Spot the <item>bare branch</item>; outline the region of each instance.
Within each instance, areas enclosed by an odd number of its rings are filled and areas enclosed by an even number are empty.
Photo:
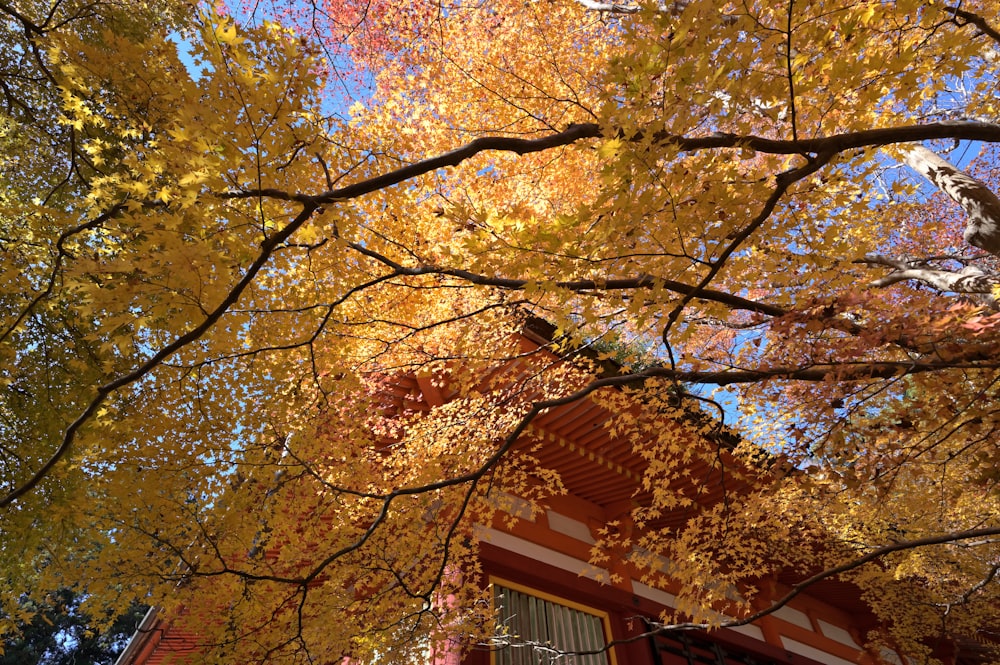
[[[297,194],[270,188],[244,190],[219,194],[220,198],[232,199],[264,197],[319,205],[356,198],[396,185],[413,178],[450,166],[456,166],[481,152],[492,151],[512,152],[520,155],[543,151],[570,145],[582,139],[601,137],[601,127],[594,122],[569,125],[565,130],[531,139],[511,137],[481,137],[447,153],[424,159],[374,177],[315,195]]]
[[[640,13],[644,8],[642,2],[632,3],[603,2],[596,0],[577,0],[577,2],[587,10],[615,14],[623,14],[632,15]],[[670,15],[677,16],[689,5],[690,0],[675,0],[669,3],[663,2],[656,3],[655,11],[662,13],[669,13]]]
[[[663,279],[648,275],[642,275],[637,277],[600,280],[583,279],[553,282],[553,286],[576,292],[597,292],[661,288],[694,298],[723,304],[734,310],[744,310],[775,317],[787,314],[787,310],[773,305],[762,303],[724,292],[710,289],[702,289],[679,281]],[[391,268],[397,276],[443,275],[457,278],[481,286],[490,286],[510,290],[521,290],[532,284],[531,280],[484,275],[460,269],[435,266],[406,267],[359,243],[348,243],[352,249]]]
[[[576,0],[578,4],[590,11],[594,11],[606,14],[627,15],[637,15],[645,9],[642,2],[631,3],[605,2],[597,0]],[[671,3],[662,2],[657,3],[653,11],[674,16],[679,16],[690,3],[690,0],[675,0]],[[722,20],[724,24],[730,25],[736,22],[736,16],[722,13]]]

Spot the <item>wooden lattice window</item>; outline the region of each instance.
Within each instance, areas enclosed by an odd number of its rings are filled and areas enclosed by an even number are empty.
[[[709,639],[686,633],[666,634],[657,634],[650,638],[655,663],[659,665],[782,665],[771,658],[735,648],[725,647]]]
[[[608,618],[606,614],[588,607],[521,587],[505,581],[493,581],[494,599],[497,610],[498,634],[494,641],[494,665],[614,665],[613,659],[605,649],[609,632]]]

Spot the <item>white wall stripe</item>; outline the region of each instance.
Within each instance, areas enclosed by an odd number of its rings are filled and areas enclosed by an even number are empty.
[[[782,641],[785,649],[792,652],[812,659],[826,665],[857,665],[856,663],[833,655],[819,649],[784,636],[782,636]]]
[[[475,527],[475,537],[485,542],[498,547],[579,575],[601,582],[606,583],[609,578],[609,571],[593,566],[588,563],[493,528]]]
[[[587,525],[580,521],[566,516],[551,510],[546,511],[549,526],[552,530],[589,544],[594,544],[596,541],[593,537]]]

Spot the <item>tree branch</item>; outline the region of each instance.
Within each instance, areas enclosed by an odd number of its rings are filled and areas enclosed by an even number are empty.
[[[894,271],[886,276],[872,282],[873,287],[883,287],[907,280],[916,280],[940,291],[974,294],[990,294],[1000,283],[1000,278],[988,274],[975,265],[967,265],[957,271],[929,268],[925,262],[892,258],[879,255],[868,255],[853,262],[858,263],[890,267]]]
[[[600,2],[593,0],[577,0],[577,2],[587,10],[607,13],[620,14],[636,14],[640,12],[642,8],[640,5],[629,5],[610,2]],[[661,5],[661,11],[666,9],[664,5]]]
[[[721,386],[764,382],[770,380],[821,382],[832,380],[847,382],[890,378],[899,376],[958,368],[973,369],[1000,369],[1000,362],[992,359],[992,354],[978,348],[974,353],[966,357],[937,361],[894,361],[817,364],[803,367],[777,366],[768,368],[740,370],[700,371],[676,370],[665,368],[654,368],[629,377],[633,383],[637,376],[666,378],[684,383],[691,383]]]
[[[583,656],[604,653],[618,645],[628,644],[648,639],[655,636],[673,632],[703,630],[716,630],[722,628],[735,628],[750,624],[776,612],[787,605],[795,598],[817,583],[851,571],[878,560],[892,553],[936,545],[957,544],[965,540],[1000,535],[1000,527],[994,527],[955,532],[895,543],[879,547],[862,556],[816,574],[796,584],[784,595],[765,608],[739,619],[732,619],[719,622],[683,622],[671,624],[653,624],[653,629],[630,637],[613,640],[600,649],[572,651],[562,651],[556,650],[559,655],[570,655]],[[992,580],[996,573],[995,567],[987,579]]]
[[[960,23],[956,20],[957,25],[973,24],[976,27],[983,33],[999,44],[1000,44],[1000,31],[992,27],[983,17],[979,15],[956,6],[957,7],[948,7],[945,11],[955,17],[955,19],[961,19],[965,23]]]
[[[872,129],[813,138],[793,140],[772,139],[751,135],[717,133],[704,137],[686,137],[667,134],[658,134],[653,137],[659,143],[675,145],[679,150],[688,152],[708,149],[731,148],[746,148],[768,154],[840,153],[845,151],[901,143],[941,139],[976,140],[987,142],[1000,142],[1000,124],[969,121],[942,121],[942,122]]]
[[[615,278],[604,280],[573,280],[552,282],[552,286],[576,292],[630,290],[661,288],[681,294],[726,305],[729,309],[751,311],[773,317],[784,316],[789,311],[780,307],[758,302],[717,290],[703,289],[679,281],[662,279],[647,274],[631,278]],[[435,266],[406,267],[381,254],[359,243],[347,243],[352,249],[392,269],[395,276],[441,275],[455,277],[476,285],[490,286],[507,290],[521,290],[538,281],[484,275],[460,269]]]
[[[595,123],[571,124],[565,130],[532,139],[509,137],[481,137],[447,153],[421,160],[395,170],[342,187],[314,195],[294,194],[274,189],[253,189],[219,194],[223,198],[255,198],[260,196],[319,205],[352,199],[384,189],[445,167],[456,166],[481,152],[492,151],[511,152],[522,155],[570,145],[582,139],[600,137],[602,133],[599,125]]]
[[[787,191],[793,184],[819,170],[832,159],[833,153],[825,152],[800,167],[785,171],[777,175],[774,189],[765,202],[760,211],[747,226],[740,231],[712,263],[710,269],[691,293],[684,296],[668,315],[662,334],[664,345],[669,349],[667,337],[672,327],[679,319],[682,311],[690,301],[697,297],[721,271],[727,261],[752,234],[770,217],[778,203]]]
[[[648,635],[677,630],[694,630],[714,628],[738,627],[752,623],[782,608],[808,588],[824,580],[832,578],[878,560],[892,553],[936,545],[955,543],[965,540],[1000,535],[1000,527],[993,527],[955,532],[895,543],[880,547],[862,556],[835,567],[827,569],[794,585],[790,591],[766,608],[738,620],[726,621],[716,626],[703,623],[684,623],[660,626]]]
[[[865,130],[808,139],[788,140],[764,138],[759,136],[716,133],[702,137],[688,137],[659,132],[654,135],[654,142],[660,145],[672,145],[682,152],[732,148],[749,149],[768,154],[827,154],[831,156],[848,150],[937,139],[973,140],[1000,143],[1000,124],[968,121],[944,121],[935,123]],[[356,183],[314,195],[288,192],[272,188],[239,190],[217,194],[220,198],[233,199],[264,197],[319,205],[356,198],[449,166],[456,166],[481,152],[492,151],[511,152],[522,155],[570,145],[581,140],[614,136],[621,131],[604,132],[598,123],[581,123],[568,126],[565,130],[532,139],[509,137],[482,137],[450,152],[420,161]],[[632,136],[631,140],[642,140],[642,133]]]
[[[967,226],[964,232],[964,239],[970,244],[1000,257],[1000,200],[985,184],[960,170],[924,146],[917,145],[910,148],[905,154],[905,163],[928,180],[962,207],[968,216]]]
[[[202,337],[225,313],[235,303],[254,280],[278,245],[282,243],[309,219],[319,206],[309,204],[305,206],[291,222],[264,242],[257,257],[248,267],[245,273],[219,305],[208,314],[203,321],[162,348],[136,369],[96,388],[96,394],[76,419],[64,430],[62,441],[50,458],[25,482],[16,487],[0,499],[0,508],[8,506],[35,488],[70,450],[76,438],[76,434],[94,415],[110,394],[139,380],[151,372],[167,358],[186,346]]]

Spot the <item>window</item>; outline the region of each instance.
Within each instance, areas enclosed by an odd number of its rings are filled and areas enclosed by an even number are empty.
[[[766,656],[752,654],[746,650],[722,646],[715,642],[702,636],[681,633],[652,635],[649,640],[653,650],[654,662],[660,665],[781,665],[780,661]]]
[[[608,630],[607,615],[574,603],[535,592],[504,581],[494,580],[494,601],[498,609],[499,634],[495,640],[494,665],[614,665],[608,652],[580,655],[566,652],[599,650],[606,646]]]

